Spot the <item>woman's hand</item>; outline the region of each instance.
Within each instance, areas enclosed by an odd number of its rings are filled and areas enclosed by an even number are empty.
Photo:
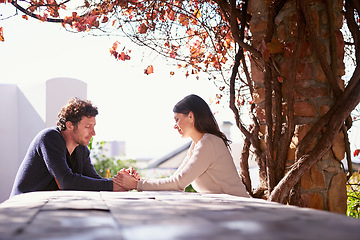
[[[124,172],[126,172],[135,178],[135,179],[140,180],[141,177],[139,173],[132,167],[127,169],[124,168],[119,171],[118,174]]]
[[[140,180],[140,176],[141,177],[139,173],[132,167],[131,168],[124,170],[126,171],[137,180]]]

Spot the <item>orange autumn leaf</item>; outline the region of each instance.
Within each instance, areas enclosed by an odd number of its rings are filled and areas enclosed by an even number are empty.
[[[181,25],[186,26],[190,25],[189,24],[189,19],[186,15],[182,14],[180,14],[179,18],[178,16],[178,21],[179,21]]]
[[[123,52],[121,52],[118,57],[118,60],[123,60],[121,61],[130,60],[130,56],[127,54]]]
[[[280,42],[278,39],[272,38],[271,42],[266,43],[267,48],[271,54],[274,54],[283,52],[283,48],[284,48],[283,44],[281,43]]]
[[[148,28],[145,23],[143,23],[138,27],[138,31],[141,35],[142,34],[146,33]]]
[[[26,20],[28,20],[28,16],[26,15],[22,15],[22,18]]]
[[[225,58],[224,56],[221,60],[221,63],[225,64],[227,60],[226,56]]]
[[[199,9],[195,9],[194,12],[195,19],[196,18],[200,18],[201,17],[201,13]]]
[[[130,51],[126,51],[126,54],[123,50],[121,53],[117,52],[118,45],[121,43],[119,41],[115,41],[117,42],[114,42],[112,48],[109,49],[110,53],[110,54],[114,56],[116,60],[120,60],[124,61],[126,60],[130,60],[130,56],[127,54],[132,52]]]
[[[0,41],[4,41],[3,31],[3,27],[0,27]]]
[[[151,65],[149,65],[144,71],[145,74],[149,75],[149,74],[153,73],[153,66]]]
[[[117,48],[120,43],[121,42],[117,41],[113,43],[113,47],[111,47],[115,50],[117,50]]]

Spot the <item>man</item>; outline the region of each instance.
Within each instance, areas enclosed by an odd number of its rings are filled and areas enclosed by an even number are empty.
[[[96,124],[95,118],[98,113],[97,108],[92,105],[90,101],[81,100],[77,98],[73,98],[63,107],[58,115],[57,127],[42,130],[33,140],[23,161],[19,168],[12,190],[11,196],[23,193],[35,191],[70,190],[105,191],[124,191],[121,187],[111,180],[102,178],[98,175],[90,161],[90,153],[87,147],[91,138],[96,135],[94,128]]]

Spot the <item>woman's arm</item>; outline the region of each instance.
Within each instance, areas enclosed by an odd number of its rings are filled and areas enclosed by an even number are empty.
[[[182,191],[198,177],[206,171],[214,160],[215,155],[214,152],[214,148],[212,147],[210,142],[204,141],[199,141],[194,147],[193,152],[189,159],[173,175],[167,178],[152,180],[146,179],[142,179],[137,182],[137,189],[144,191]]]

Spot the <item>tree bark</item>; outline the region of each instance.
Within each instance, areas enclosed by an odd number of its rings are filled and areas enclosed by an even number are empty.
[[[284,203],[289,194],[290,191],[300,179],[306,171],[307,171],[318,161],[322,158],[332,145],[337,134],[340,130],[343,124],[342,124],[347,117],[360,101],[360,92],[357,90],[360,89],[360,83],[359,76],[360,68],[357,67],[352,79],[357,84],[352,88],[346,88],[344,92],[332,108],[333,112],[330,117],[325,131],[321,138],[314,148],[308,154],[304,155],[295,163],[291,169],[276,187],[269,197],[269,200]]]

